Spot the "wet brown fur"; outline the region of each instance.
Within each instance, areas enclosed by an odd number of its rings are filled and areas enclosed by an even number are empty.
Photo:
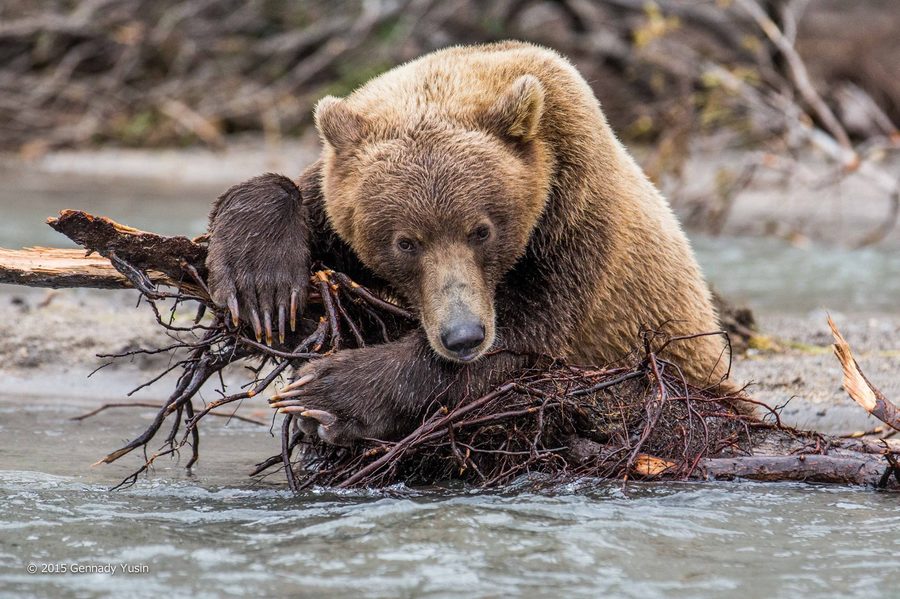
[[[325,143],[321,160],[305,172],[298,183],[314,230],[307,241],[314,258],[339,262],[354,276],[383,283],[421,311],[422,328],[396,343],[338,353],[305,366],[303,372],[316,374],[303,404],[337,413],[342,423],[318,432],[331,442],[345,442],[359,436],[395,436],[407,430],[434,400],[452,402],[483,391],[529,363],[534,354],[550,354],[581,363],[601,364],[618,360],[633,349],[642,329],[661,329],[674,336],[718,330],[719,326],[709,292],[684,233],[669,206],[614,135],[588,85],[569,62],[553,51],[517,41],[489,45],[451,48],[430,54],[379,76],[344,99],[324,98],[316,108],[317,125]],[[691,381],[703,385],[720,382],[729,362],[722,337],[707,336],[671,345],[664,356],[677,363]],[[490,329],[477,361],[464,365],[450,361],[437,338],[441,323],[462,304],[475,313]],[[415,242],[414,254],[398,250],[399,238]],[[479,226],[491,229],[487,240],[472,238]]]

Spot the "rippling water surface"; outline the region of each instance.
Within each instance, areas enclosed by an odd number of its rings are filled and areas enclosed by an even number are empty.
[[[279,441],[263,428],[243,423],[209,423],[203,438],[202,461],[191,477],[176,463],[162,459],[151,477],[122,492],[107,491],[141,461],[139,455],[93,470],[88,465],[144,427],[151,412],[126,410],[77,424],[67,418],[97,406],[101,384],[67,377],[63,393],[1,394],[9,386],[0,384],[0,596],[241,596],[302,595],[372,597],[436,596],[671,597],[858,597],[867,599],[900,597],[900,496],[858,489],[750,483],[662,485],[581,484],[545,493],[468,494],[461,490],[420,492],[401,489],[381,495],[312,493],[296,498],[285,492],[280,474],[260,483],[244,476],[256,460],[278,451]],[[855,254],[793,249],[772,240],[698,240],[698,254],[711,278],[728,296],[749,299],[754,305],[809,310],[826,296],[834,308],[889,308],[900,292],[897,257],[874,250]],[[208,202],[215,192],[126,185],[72,187],[27,180],[0,192],[0,203],[13,218],[0,222],[0,245],[56,244],[62,239],[40,222],[62,207],[84,207],[138,226],[169,233],[202,231]],[[71,572],[115,566],[116,572]],[[122,396],[114,389],[103,390],[110,397]],[[137,571],[122,572],[122,563]]]
[[[75,423],[67,420],[89,404],[51,407],[48,401],[0,397],[0,592],[34,596],[186,596],[317,594],[321,596],[526,596],[725,597],[896,597],[900,565],[900,496],[858,489],[743,483],[660,485],[581,484],[546,493],[468,494],[461,490],[418,492],[397,488],[391,495],[311,493],[296,499],[283,489],[280,474],[258,483],[243,476],[255,459],[277,451],[278,441],[262,428],[239,422],[209,426],[203,438],[205,460],[190,478],[176,462],[162,461],[153,476],[122,492],[106,490],[138,463],[138,456],[126,464],[89,468],[89,464],[122,440],[123,432],[138,428],[150,412],[106,413],[93,422]],[[145,572],[71,573],[72,568],[124,564]],[[67,566],[69,573],[28,573],[29,564],[39,568]]]
[[[868,492],[750,484],[640,488],[601,487],[577,495],[563,491],[546,495],[453,495],[396,498],[310,494],[298,500],[279,490],[234,487],[206,487],[184,482],[143,482],[130,490],[110,495],[103,487],[34,472],[14,471],[0,475],[0,488],[6,497],[0,510],[3,558],[0,581],[5,589],[51,595],[63,590],[85,596],[111,591],[142,596],[191,593],[202,596],[323,592],[327,595],[390,596],[445,595],[502,596],[515,592],[538,595],[589,596],[605,593],[633,597],[836,597],[896,597],[900,558],[900,510],[896,498]],[[148,567],[144,574],[26,574],[28,564],[124,564]]]

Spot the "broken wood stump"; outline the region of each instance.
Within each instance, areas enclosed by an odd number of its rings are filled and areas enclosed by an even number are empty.
[[[199,281],[206,278],[205,262],[207,250],[205,244],[182,236],[164,236],[122,225],[110,219],[75,210],[63,210],[58,217],[47,220],[48,225],[85,248],[85,250],[34,247],[18,250],[0,248],[0,282],[36,287],[63,288],[75,287],[112,289],[134,287],[134,283],[122,271],[122,261],[144,273],[151,284],[176,287],[192,294],[206,293]]]

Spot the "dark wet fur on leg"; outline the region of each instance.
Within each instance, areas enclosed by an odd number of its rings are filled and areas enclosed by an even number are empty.
[[[233,186],[215,202],[210,215],[210,242],[207,263],[210,274],[209,285],[217,305],[228,307],[233,319],[251,323],[256,337],[272,344],[272,315],[284,313],[290,307],[300,311],[305,302],[310,263],[308,210],[303,204],[300,191],[294,183],[282,175],[266,174]],[[281,340],[285,334],[285,318],[278,317],[278,336]],[[295,322],[297,316],[292,312],[290,321]]]

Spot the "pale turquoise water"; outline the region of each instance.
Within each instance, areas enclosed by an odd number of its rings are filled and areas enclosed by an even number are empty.
[[[814,245],[795,247],[781,240],[766,238],[713,238],[695,235],[693,242],[699,260],[709,280],[726,297],[735,302],[748,304],[759,312],[806,312],[824,307],[833,310],[849,312],[897,312],[900,308],[900,249],[887,247],[873,247],[857,250]]]
[[[45,224],[47,217],[56,216],[62,209],[79,209],[98,215],[107,216],[119,222],[138,228],[171,235],[178,234],[194,236],[205,231],[209,206],[218,194],[225,190],[214,187],[169,185],[154,181],[101,181],[85,178],[29,172],[12,173],[0,169],[0,247],[15,248],[29,246],[74,247],[74,244]]]

